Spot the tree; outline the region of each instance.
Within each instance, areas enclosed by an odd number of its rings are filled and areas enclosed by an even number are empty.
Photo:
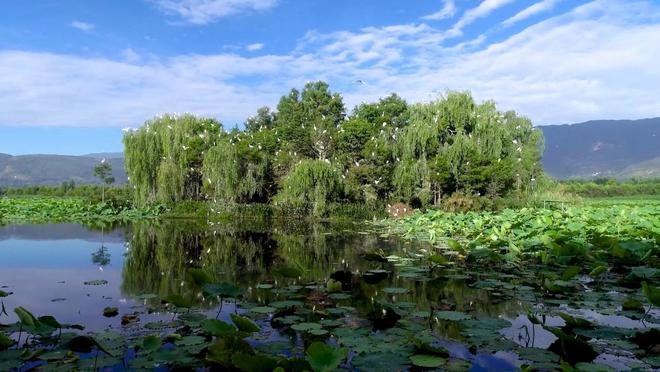
[[[130,183],[134,189],[134,196],[137,206],[143,206],[154,202],[171,203],[186,200],[198,200],[204,198],[203,190],[203,175],[202,170],[205,153],[223,139],[225,134],[220,123],[210,118],[200,118],[188,114],[184,115],[163,115],[146,122],[143,127],[125,134],[124,139],[126,168]]]
[[[114,183],[115,179],[112,175],[112,168],[108,162],[104,158],[99,165],[94,168],[94,176],[101,180],[102,188],[102,202],[104,202],[104,193],[105,185],[109,185]]]
[[[127,133],[124,138],[126,167],[137,205],[142,206],[151,202],[174,203],[183,200],[211,199],[223,203],[274,202],[302,208],[318,216],[327,213],[329,203],[340,202],[363,203],[370,206],[400,201],[422,206],[436,204],[451,193],[474,194],[496,197],[515,192],[528,192],[543,173],[540,163],[543,141],[541,132],[533,127],[530,120],[511,111],[500,112],[493,101],[477,103],[469,92],[448,92],[435,101],[410,105],[394,93],[375,102],[359,104],[347,117],[341,94],[330,91],[328,84],[320,81],[307,83],[302,90],[293,89],[281,98],[275,111],[264,106],[246,120],[244,131],[236,128],[226,133],[217,121],[188,115],[164,115],[146,122],[142,128]]]

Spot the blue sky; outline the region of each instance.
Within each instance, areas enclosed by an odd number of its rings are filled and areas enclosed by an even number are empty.
[[[4,0],[0,14],[0,152],[13,154],[38,153],[78,154],[121,150],[121,128],[140,126],[145,120],[164,112],[191,112],[220,119],[227,128],[239,125],[261,105],[274,106],[281,95],[312,80],[324,80],[343,95],[348,107],[395,92],[412,102],[428,101],[448,90],[470,90],[478,100],[494,99],[502,109],[513,109],[529,117],[537,124],[559,124],[597,119],[638,118],[660,116],[660,100],[656,99],[660,82],[660,1],[644,0],[360,0],[309,1],[279,0],[172,0],[40,1]],[[368,83],[354,84],[359,79]]]

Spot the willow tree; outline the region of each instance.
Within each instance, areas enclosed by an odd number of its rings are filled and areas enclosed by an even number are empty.
[[[135,197],[137,204],[141,206],[154,202],[168,203],[188,199],[199,199],[202,195],[202,166],[204,153],[218,141],[222,127],[216,120],[208,118],[199,118],[187,114],[182,116],[174,115],[164,115],[148,121],[141,128],[126,133],[124,138],[126,169],[130,183],[135,189]]]
[[[268,193],[270,178],[270,158],[261,145],[246,144],[246,140],[242,142],[226,140],[220,142],[209,150],[204,158],[203,171],[205,179],[204,190],[208,196],[220,201],[234,203],[244,203],[268,198]]]
[[[500,113],[492,101],[476,104],[470,94],[465,92],[449,92],[446,96],[429,103],[413,105],[410,109],[410,123],[402,132],[396,148],[397,164],[393,174],[394,196],[405,201],[419,200],[423,204],[437,201],[441,195],[459,191],[495,196],[504,194],[513,188],[520,189],[534,180],[534,175],[542,172],[539,161],[542,150],[542,137],[527,118],[517,116],[514,112]]]
[[[331,165],[327,162],[319,160],[304,160],[295,166],[284,181],[280,192],[277,197],[277,203],[290,206],[296,208],[300,208],[308,210],[315,216],[323,216],[327,211],[327,204],[334,201],[339,201],[344,192],[344,185],[338,171]]]

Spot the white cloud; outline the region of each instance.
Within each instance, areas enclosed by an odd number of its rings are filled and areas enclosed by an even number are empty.
[[[188,55],[163,59],[151,58],[133,62],[24,51],[0,51],[0,125],[77,125],[136,126],[157,113],[174,111],[216,116],[230,125],[241,121],[262,105],[274,106],[280,96],[310,80],[327,80],[334,90],[343,92],[348,108],[363,100],[373,100],[395,91],[412,102],[426,100],[447,89],[468,90],[479,100],[494,99],[502,109],[515,109],[540,124],[556,124],[602,118],[640,118],[660,115],[660,103],[657,99],[657,88],[660,84],[660,71],[656,66],[660,56],[660,39],[660,6],[648,1],[596,0],[562,15],[553,17],[529,27],[495,44],[485,45],[483,36],[445,47],[446,31],[423,24],[370,27],[354,32],[308,33],[292,53],[285,55],[242,56],[229,53],[214,55]],[[353,84],[359,79],[370,83],[365,85]]]
[[[125,61],[129,63],[135,63],[140,61],[141,57],[140,55],[131,48],[126,48],[121,53],[124,60]]]
[[[553,9],[558,0],[543,0],[524,9],[508,19],[503,22],[503,26],[510,26],[516,23],[526,19],[537,14]]]
[[[421,19],[426,20],[441,20],[446,18],[450,18],[454,16],[457,10],[454,0],[443,0],[443,8],[436,12],[428,15],[421,17]]]
[[[451,36],[456,36],[462,34],[462,29],[480,18],[486,17],[494,11],[514,1],[515,0],[483,0],[477,7],[467,10],[455,24],[450,31]]]
[[[246,49],[249,51],[256,51],[261,50],[264,46],[264,44],[262,43],[254,43],[246,46]]]
[[[84,32],[88,32],[92,31],[95,27],[95,25],[90,23],[79,21],[75,20],[77,21],[74,21],[70,24],[71,26]]]
[[[164,12],[177,15],[189,23],[198,24],[206,24],[223,17],[248,11],[268,10],[277,4],[278,0],[152,0]]]

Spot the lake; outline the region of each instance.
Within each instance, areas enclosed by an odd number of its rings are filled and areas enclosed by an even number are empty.
[[[175,220],[158,223],[137,223],[126,225],[88,227],[78,224],[0,225],[0,290],[13,293],[2,299],[8,313],[0,316],[0,323],[17,322],[14,307],[22,306],[37,316],[52,315],[61,323],[85,325],[85,331],[100,332],[113,329],[128,340],[154,333],[165,335],[193,321],[173,323],[177,313],[164,308],[161,300],[175,294],[189,301],[199,314],[229,322],[231,313],[247,314],[263,329],[248,341],[259,350],[284,355],[304,355],[304,348],[310,337],[334,335],[329,342],[346,346],[351,350],[347,369],[406,369],[408,361],[407,347],[413,342],[408,338],[416,333],[430,344],[448,349],[454,369],[489,370],[515,370],[525,362],[520,356],[541,363],[555,362],[548,351],[558,338],[528,317],[530,311],[538,314],[548,326],[563,326],[566,322],[556,315],[544,313],[546,307],[554,306],[568,313],[586,318],[600,326],[627,331],[656,327],[657,323],[644,323],[630,313],[622,314],[591,308],[573,298],[545,299],[530,286],[537,273],[529,269],[525,274],[446,267],[439,271],[414,263],[415,255],[432,248],[425,243],[403,240],[365,224],[250,223],[243,221],[213,224],[202,221]],[[240,301],[203,296],[197,279],[191,275],[191,269],[202,269],[211,275],[214,282],[234,283],[244,291]],[[624,346],[600,345],[595,361],[619,370],[640,363]],[[117,308],[118,316],[104,316],[105,308]],[[107,368],[121,370],[123,366],[109,359]],[[380,365],[369,355],[384,357]],[[657,319],[658,313],[652,310],[650,319]],[[622,295],[614,291],[606,296]]]

